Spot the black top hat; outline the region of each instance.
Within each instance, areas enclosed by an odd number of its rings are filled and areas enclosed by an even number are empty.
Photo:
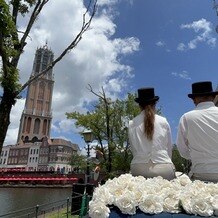
[[[135,99],[136,102],[140,104],[140,103],[144,104],[148,104],[159,100],[159,96],[155,96],[154,92],[154,88],[146,87],[147,88],[142,88],[138,89],[138,97],[136,98]]]
[[[212,86],[212,82],[208,81],[203,81],[205,82],[197,82],[192,84],[192,94],[188,94],[188,97],[191,98],[195,97],[196,96],[202,96],[215,95],[213,96],[218,95],[218,91],[215,91],[214,93]]]

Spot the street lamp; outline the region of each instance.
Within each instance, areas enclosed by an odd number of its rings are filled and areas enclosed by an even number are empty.
[[[91,130],[84,130],[82,133],[84,140],[87,144],[87,165],[86,174],[87,180],[86,178],[86,183],[89,183],[90,181],[90,167],[89,163],[90,151],[90,145],[89,143],[93,141],[93,134]]]

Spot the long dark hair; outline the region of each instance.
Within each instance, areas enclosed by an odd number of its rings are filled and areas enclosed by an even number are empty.
[[[152,102],[151,104],[145,105],[141,105],[140,103],[140,107],[144,110],[145,117],[144,115],[144,132],[148,140],[152,141],[153,140],[154,130],[155,113],[155,108],[156,102]]]

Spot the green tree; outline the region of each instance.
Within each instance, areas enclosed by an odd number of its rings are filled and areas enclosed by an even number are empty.
[[[1,59],[0,74],[0,85],[2,89],[2,94],[0,97],[0,144],[0,154],[4,142],[10,121],[10,115],[12,107],[16,102],[16,100],[20,97],[20,93],[32,82],[47,73],[51,69],[71,50],[75,48],[82,38],[83,34],[87,31],[95,14],[96,10],[96,6],[97,0],[90,0],[89,4],[85,13],[83,14],[81,24],[81,28],[79,32],[75,38],[71,41],[67,47],[62,50],[60,55],[44,70],[38,74],[27,81],[26,83],[22,84],[19,83],[19,77],[20,73],[18,69],[18,63],[27,43],[27,39],[32,29],[35,22],[39,16],[42,10],[49,1],[50,0],[14,0],[8,1],[4,0],[0,0],[0,55]],[[21,20],[22,17],[29,18],[24,32],[19,31],[18,22],[18,16]],[[90,14],[89,18],[87,20],[87,14]],[[18,33],[22,35],[18,38]]]
[[[179,152],[176,146],[174,146],[172,154],[172,160],[175,166],[176,170],[177,171],[182,172],[188,174],[188,173],[190,170],[191,164],[190,160],[187,160],[182,157],[181,156],[179,153]]]
[[[86,157],[82,155],[80,155],[76,153],[72,154],[70,162],[70,165],[74,168],[79,169],[83,171],[85,171],[87,162],[86,159]]]
[[[98,142],[98,146],[96,149],[102,151],[103,162],[102,166],[105,171],[109,173],[116,170],[128,171],[131,158],[130,157],[131,153],[129,149],[128,137],[127,130],[127,125],[128,121],[134,117],[139,113],[139,109],[136,105],[134,100],[136,96],[132,94],[128,94],[126,99],[122,100],[118,100],[113,101],[105,95],[104,89],[102,87],[102,92],[97,93],[90,87],[90,91],[94,94],[99,98],[94,107],[93,106],[93,110],[84,114],[77,112],[66,113],[67,118],[76,120],[76,126],[85,128],[91,130],[95,136],[95,138]],[[104,146],[105,143],[108,146]]]

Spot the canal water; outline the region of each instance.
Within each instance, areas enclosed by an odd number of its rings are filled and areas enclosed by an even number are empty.
[[[43,204],[50,203],[60,200],[62,200],[66,199],[71,196],[72,189],[70,188],[0,188],[0,215],[1,215],[14,211]]]

